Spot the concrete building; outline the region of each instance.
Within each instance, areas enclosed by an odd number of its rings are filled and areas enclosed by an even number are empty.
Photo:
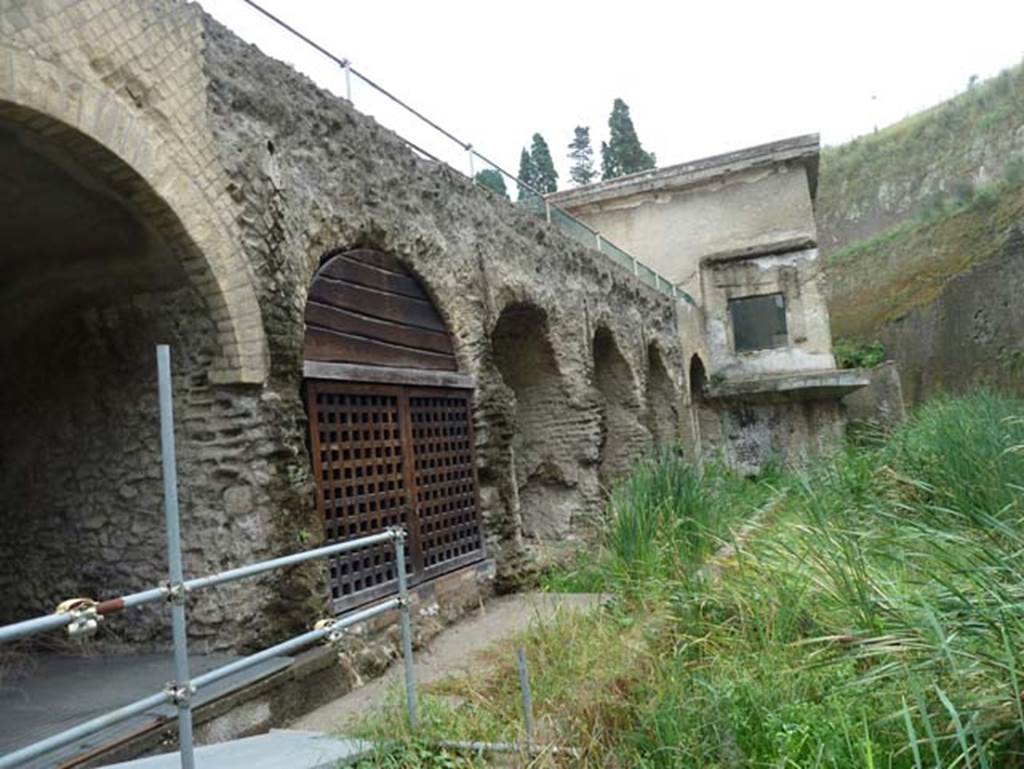
[[[548,200],[571,213],[645,263],[669,277],[693,299],[697,312],[680,315],[680,337],[697,341],[688,366],[692,439],[706,453],[715,451],[746,472],[756,472],[768,462],[797,463],[835,448],[845,425],[839,398],[868,382],[860,373],[836,370],[827,309],[822,292],[813,206],[817,180],[819,137],[811,134],[669,167],[647,171],[549,196]]]

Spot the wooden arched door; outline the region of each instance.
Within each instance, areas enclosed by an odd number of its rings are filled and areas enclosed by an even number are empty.
[[[317,509],[322,516],[329,543],[367,535],[401,524],[408,531],[407,568],[414,584],[484,558],[471,410],[474,381],[458,371],[450,332],[420,283],[394,256],[365,248],[333,255],[318,270],[310,288],[305,315],[304,372]],[[329,581],[334,610],[339,612],[367,602],[394,589],[395,572],[390,544],[340,556],[329,561]]]

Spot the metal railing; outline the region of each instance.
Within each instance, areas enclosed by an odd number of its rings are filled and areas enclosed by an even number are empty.
[[[346,99],[354,104],[352,94],[352,77],[358,79],[466,152],[470,181],[486,189],[490,189],[477,179],[478,161],[485,164],[521,189],[530,193],[518,201],[517,205],[544,219],[588,247],[598,250],[642,282],[661,292],[693,305],[692,298],[670,280],[615,245],[597,231],[545,198],[545,193],[520,179],[477,150],[472,143],[464,141],[353,67],[350,60],[337,56],[253,0],[242,1],[285,31],[341,67],[344,71]],[[396,136],[417,153],[434,161],[448,165],[459,174],[463,172],[396,132]]]
[[[74,636],[88,635],[96,630],[103,617],[128,609],[164,600],[171,608],[175,678],[165,689],[0,757],[0,769],[16,767],[160,705],[173,704],[177,707],[180,763],[183,769],[195,768],[192,729],[192,696],[198,691],[229,676],[269,660],[299,650],[322,640],[337,641],[344,629],[394,610],[399,610],[407,712],[411,728],[417,728],[417,708],[413,668],[411,622],[405,559],[405,531],[397,527],[377,534],[251,564],[189,580],[184,580],[180,538],[169,347],[161,345],[157,349],[165,518],[169,572],[168,584],[99,602],[84,598],[63,602],[54,613],[0,627],[0,644],[64,627]],[[310,631],[197,676],[189,677],[185,601],[190,592],[259,575],[265,572],[386,542],[393,542],[397,595],[376,605],[335,619],[322,620]]]

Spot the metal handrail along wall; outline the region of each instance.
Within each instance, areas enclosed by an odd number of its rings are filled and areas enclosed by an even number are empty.
[[[157,706],[172,703],[177,706],[180,762],[183,769],[195,769],[192,730],[192,696],[199,690],[233,674],[281,655],[291,653],[323,640],[337,641],[344,629],[397,609],[399,613],[407,708],[410,725],[415,729],[418,721],[413,668],[411,621],[405,558],[406,531],[396,527],[380,533],[185,580],[182,567],[173,426],[169,348],[164,344],[157,348],[160,400],[160,415],[169,575],[169,584],[98,602],[81,598],[62,603],[54,613],[0,627],[0,644],[64,627],[73,635],[93,633],[104,616],[158,601],[166,601],[171,607],[175,678],[165,689],[0,757],[0,769],[14,768],[119,722],[148,711]],[[185,600],[189,593],[222,584],[248,578],[277,569],[390,541],[394,544],[396,595],[376,605],[335,619],[320,621],[313,630],[192,678],[188,672]]]

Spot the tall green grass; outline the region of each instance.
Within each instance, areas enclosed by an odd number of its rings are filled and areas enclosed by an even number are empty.
[[[693,572],[707,555],[730,539],[732,528],[753,514],[770,496],[779,472],[773,468],[753,482],[714,462],[698,466],[685,463],[676,453],[668,451],[638,462],[629,476],[613,487],[608,503],[608,517],[603,538],[594,550],[583,553],[572,567],[547,575],[544,586],[554,592],[651,591]]]
[[[804,472],[775,475],[771,480],[744,481],[715,466],[693,469],[668,456],[649,461],[613,492],[606,545],[590,562],[618,598],[610,609],[583,618],[566,616],[536,628],[524,639],[536,678],[535,707],[546,740],[581,747],[585,767],[964,767],[970,769],[1024,767],[1024,403],[983,392],[969,398],[932,401],[886,439],[854,447]],[[512,647],[499,651],[490,672],[449,683],[431,695],[456,695],[470,706],[434,709],[437,734],[514,739],[519,733]],[[730,538],[738,523],[770,501],[773,515],[721,560],[714,579],[693,579],[697,564]]]
[[[741,518],[752,514],[768,495],[766,482],[751,482],[715,463],[697,466],[687,464],[671,453],[664,454],[638,464],[630,476],[613,489],[609,504],[611,518],[607,535],[608,563],[604,566],[618,584],[625,585],[677,579],[694,570],[708,553],[721,545],[731,526]]]

